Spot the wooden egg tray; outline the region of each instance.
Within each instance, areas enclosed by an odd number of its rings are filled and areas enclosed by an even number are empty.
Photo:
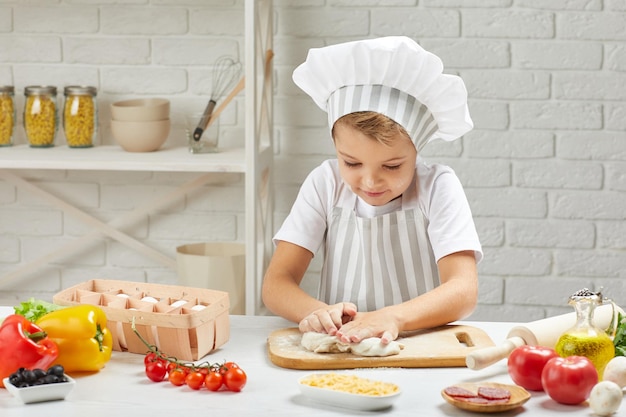
[[[107,315],[109,329],[113,336],[113,350],[144,354],[149,350],[132,329],[133,318],[136,330],[149,344],[154,345],[163,353],[184,361],[195,361],[228,342],[230,334],[229,313],[229,296],[227,292],[201,288],[111,280],[94,279],[66,289],[56,294],[53,298],[55,304],[67,306],[82,304],[98,305]]]

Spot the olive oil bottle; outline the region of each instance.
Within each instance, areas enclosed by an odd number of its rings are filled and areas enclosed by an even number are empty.
[[[595,293],[585,288],[572,295],[569,300],[569,304],[573,306],[576,312],[576,325],[561,335],[555,347],[556,353],[563,357],[574,356],[584,356],[591,360],[598,372],[599,380],[602,380],[604,368],[609,361],[614,357],[615,353],[613,342],[605,330],[596,327],[593,323],[593,315],[595,307],[603,304],[601,293]]]

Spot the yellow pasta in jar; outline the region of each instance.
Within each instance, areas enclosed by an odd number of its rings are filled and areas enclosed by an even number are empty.
[[[63,114],[63,123],[66,140],[69,147],[77,148],[92,147],[97,127],[96,121],[97,115],[97,109],[95,99],[96,91],[95,87],[83,86],[69,86],[65,88],[65,102]]]
[[[70,96],[66,101],[64,109],[64,128],[67,144],[71,147],[88,147],[93,145],[93,138],[95,130],[95,106],[92,98],[88,96]]]
[[[299,383],[315,387],[328,389],[350,393],[371,396],[379,396],[390,395],[398,392],[400,388],[396,385],[391,383],[367,379],[352,375],[332,373],[326,373],[324,374],[313,374],[301,379]]]
[[[35,147],[50,147],[54,145],[57,128],[57,121],[56,102],[55,98],[49,95],[28,95],[26,99],[24,114],[24,125],[26,133],[30,146]]]
[[[7,95],[0,95],[0,146],[8,146],[12,144],[12,140],[14,125],[14,117],[15,113],[14,109],[13,100],[11,96]]]

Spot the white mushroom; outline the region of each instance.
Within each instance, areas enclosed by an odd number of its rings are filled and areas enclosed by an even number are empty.
[[[621,404],[623,395],[622,390],[617,384],[611,381],[601,381],[594,386],[588,399],[590,407],[595,414],[601,416],[609,416],[617,411]]]
[[[616,356],[609,361],[604,370],[603,376],[603,380],[607,381],[611,381],[615,383],[622,388],[626,387],[626,357],[622,356]]]

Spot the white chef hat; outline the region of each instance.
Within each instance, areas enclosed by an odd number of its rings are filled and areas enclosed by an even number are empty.
[[[463,82],[458,76],[443,74],[443,64],[437,56],[425,50],[410,38],[398,36],[349,42],[310,50],[304,63],[297,67],[293,73],[293,81],[313,99],[320,108],[328,113],[328,122],[331,129],[339,118],[350,113],[360,111],[373,111],[384,114],[405,128],[418,150],[431,141],[438,138],[448,141],[455,140],[473,128],[467,104],[467,91]]]

